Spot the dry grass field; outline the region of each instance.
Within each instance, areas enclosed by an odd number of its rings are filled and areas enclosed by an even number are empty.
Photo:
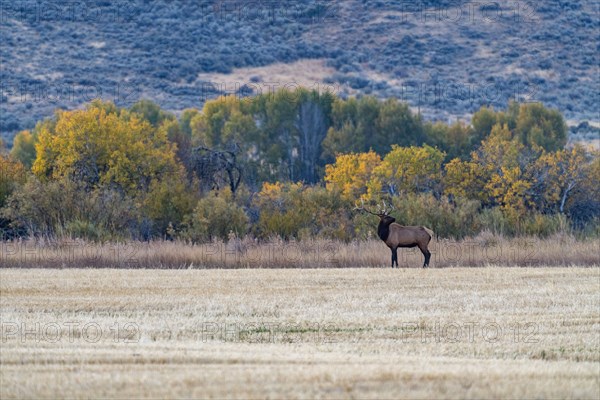
[[[71,269],[0,269],[0,309],[1,313],[0,398],[193,398],[599,398],[600,390],[600,268],[588,268],[534,268],[352,269],[239,269],[219,270]]]

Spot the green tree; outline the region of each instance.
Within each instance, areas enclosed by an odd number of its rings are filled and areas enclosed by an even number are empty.
[[[521,104],[515,129],[515,133],[522,143],[528,146],[540,147],[547,151],[556,151],[564,148],[567,142],[568,129],[564,120],[559,111],[545,108],[541,103],[534,103],[530,104]]]
[[[392,145],[408,146],[422,144],[425,138],[423,124],[419,116],[413,115],[407,104],[400,102],[396,99],[389,99],[382,102],[371,96],[364,96],[359,99],[351,98],[347,100],[338,99],[333,103],[332,112],[332,124],[323,143],[323,153],[322,158],[328,162],[332,162],[336,155],[353,152],[365,152],[372,149],[382,156],[390,151]]]
[[[175,120],[175,116],[171,113],[165,111],[161,109],[159,105],[149,100],[144,99],[137,102],[130,107],[130,112],[136,114],[141,118],[147,120],[154,128],[158,127],[166,120]]]
[[[306,89],[301,88],[296,90],[297,102],[297,114],[295,123],[295,127],[299,138],[300,180],[310,184],[316,183],[319,177],[321,164],[322,143],[326,136],[330,122],[331,110],[334,98],[330,93],[321,94],[315,90],[310,91]]]
[[[188,172],[188,174],[191,178],[193,166],[192,144],[191,137],[186,134],[182,129],[180,124],[174,120],[165,120],[158,129],[160,131],[160,135],[166,135],[167,139],[175,146],[176,156],[177,160],[183,165]]]
[[[473,115],[471,123],[474,131],[475,141],[477,145],[483,140],[490,135],[492,129],[498,122],[498,115],[492,108],[488,108],[484,106]]]
[[[194,116],[191,120],[191,126],[192,136],[195,142],[206,147],[218,149],[229,149],[235,145],[243,146],[250,143],[254,139],[256,131],[256,126],[254,120],[250,114],[245,110],[244,103],[235,96],[222,96],[214,100],[207,101],[201,113]]]
[[[252,114],[249,100],[240,100],[233,96],[225,96],[206,102],[202,112],[191,118],[192,142],[191,166],[194,173],[199,180],[204,191],[220,188],[221,177],[225,176],[231,188],[235,192],[237,177],[230,176],[235,170],[236,174],[243,171],[242,176],[245,182],[250,183],[255,180],[260,164],[265,161],[260,157],[260,147],[259,132]]]
[[[35,131],[33,133],[27,130],[18,133],[15,137],[13,143],[13,147],[10,153],[13,158],[20,161],[25,167],[29,169],[31,168],[36,157],[35,145],[37,141],[37,135]]]
[[[434,124],[430,123],[425,123],[424,130],[427,144],[437,147],[446,152],[449,159],[457,158],[466,159],[469,155],[480,143],[474,130],[469,126],[457,121],[457,122],[450,126],[444,123],[438,122]]]
[[[334,162],[337,155],[348,153],[357,153],[369,151],[373,138],[376,134],[379,111],[381,106],[379,101],[375,97],[369,96],[364,96],[359,99],[353,98],[346,100],[340,99],[336,99],[332,108],[332,124],[323,143],[323,151],[322,158],[325,162],[330,163]]]
[[[257,117],[261,125],[259,140],[260,156],[264,166],[263,171],[268,173],[262,175],[269,180],[295,181],[300,178],[299,163],[299,140],[295,126],[297,111],[297,105],[295,93],[283,89],[271,94],[266,94],[257,99],[256,103],[259,107]]]
[[[413,115],[406,103],[401,103],[396,99],[392,98],[384,101],[380,106],[379,113],[376,122],[376,130],[374,135],[368,137],[367,142],[378,154],[382,155],[388,153],[393,145],[403,146],[420,145],[424,141],[423,125],[419,117]]]
[[[182,112],[181,116],[179,121],[181,130],[184,134],[190,138],[192,137],[192,120],[201,112],[196,109],[187,109]]]

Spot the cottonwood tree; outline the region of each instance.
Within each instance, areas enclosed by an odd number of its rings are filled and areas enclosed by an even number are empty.
[[[88,189],[101,186],[109,186],[133,196],[147,190],[152,180],[167,177],[178,176],[181,168],[176,159],[174,146],[169,142],[165,132],[153,128],[147,121],[125,111],[107,113],[104,108],[92,106],[85,110],[63,111],[58,113],[56,123],[53,127],[46,126],[41,129],[36,147],[36,159],[31,170],[41,180],[68,178],[80,183]]]
[[[476,137],[482,140],[490,134],[494,126],[499,125],[504,126],[525,146],[531,148],[540,148],[546,151],[555,151],[563,149],[567,142],[567,136],[568,130],[564,119],[558,110],[549,109],[538,103],[520,104],[512,101],[506,110],[497,112],[489,108],[483,107],[473,115],[472,124]]]
[[[329,115],[331,111],[331,105],[334,98],[329,94],[320,95],[317,91],[298,90],[296,94],[299,98],[295,127],[299,135],[299,153],[301,165],[300,179],[307,183],[313,183],[317,182],[318,178],[317,170],[320,159],[322,143],[326,136],[329,124]]]
[[[585,183],[590,166],[589,158],[584,148],[580,146],[576,146],[572,148],[543,154],[535,163],[531,169],[532,179],[535,183],[535,187],[538,200],[538,206],[541,211],[557,211],[564,213],[567,202],[577,190],[581,186]]]
[[[144,99],[137,102],[130,107],[130,112],[133,113],[138,114],[140,118],[147,120],[150,124],[156,128],[160,126],[164,121],[168,120],[172,121],[176,120],[175,116],[171,113],[165,111],[161,109],[159,105],[149,100]]]
[[[393,98],[383,101],[380,105],[379,112],[376,121],[376,128],[375,133],[372,137],[368,138],[367,143],[377,152],[382,155],[388,153],[391,149],[392,145],[404,146],[419,145],[423,143],[423,126],[419,117],[413,115],[407,104]]]
[[[351,98],[347,100],[337,98],[332,105],[331,122],[332,125],[328,131],[326,137],[323,142],[323,148],[322,159],[329,163],[334,162],[338,154],[367,152],[371,149],[373,137],[376,135],[377,125],[377,121],[381,104],[375,97],[369,96],[365,96],[359,99]]]
[[[535,159],[533,154],[512,134],[507,125],[496,124],[488,138],[482,142],[481,146],[471,154],[471,159],[467,161],[455,159],[445,165],[445,193],[457,197],[465,197],[481,201],[484,206],[499,206],[505,211],[516,217],[523,214],[530,205],[531,199],[531,183],[528,179],[527,170],[528,166]]]
[[[255,139],[256,127],[254,119],[250,113],[247,105],[247,101],[240,100],[235,96],[221,96],[214,100],[207,101],[204,106],[201,113],[188,112],[187,118],[191,118],[189,123],[192,137],[192,140],[202,146],[215,149],[226,148],[235,144],[243,148]]]
[[[335,163],[327,165],[325,179],[327,190],[340,192],[345,199],[355,200],[361,197],[367,199],[378,195],[377,191],[381,189],[380,185],[375,185],[375,188],[369,187],[369,183],[372,182],[373,172],[382,162],[381,157],[373,151],[365,153],[355,153],[337,156]]]
[[[563,149],[567,142],[567,137],[568,129],[563,117],[558,110],[553,110],[546,108],[540,103],[533,103],[520,105],[518,117],[516,123],[515,134],[525,146],[540,147],[547,151],[557,151]]]
[[[37,133],[27,130],[19,132],[14,138],[13,141],[13,146],[11,150],[11,156],[15,159],[19,160],[24,165],[30,169],[36,157],[35,146],[37,139]]]
[[[446,154],[439,150],[427,145],[420,147],[402,147],[394,145],[391,150],[383,159],[380,165],[373,170],[373,177],[374,181],[370,187],[374,190],[383,192],[393,196],[398,196],[401,192],[406,193],[431,192],[439,196],[440,192],[440,185],[442,178],[442,164]]]

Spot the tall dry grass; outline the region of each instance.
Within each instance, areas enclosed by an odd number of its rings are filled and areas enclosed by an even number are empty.
[[[349,243],[322,240],[285,241],[278,239],[267,241],[233,238],[227,242],[217,241],[205,244],[165,241],[110,243],[93,243],[75,239],[48,240],[43,239],[0,242],[0,259],[2,268],[142,268],[162,269],[213,268],[335,268],[363,267],[367,268],[386,267],[391,265],[389,249],[380,240],[358,241]],[[600,239],[579,240],[567,235],[558,235],[543,239],[533,237],[509,239],[485,233],[461,241],[433,240],[429,247],[432,253],[431,268],[442,268],[460,266],[477,267],[491,265],[514,266],[585,266],[600,265]],[[418,249],[399,249],[399,263],[401,267],[421,267],[424,258]]]

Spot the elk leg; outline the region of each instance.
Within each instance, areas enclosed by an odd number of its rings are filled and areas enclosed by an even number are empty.
[[[396,265],[397,268],[398,266],[397,249],[397,248],[393,249],[392,250],[392,268],[394,268],[394,262]]]
[[[423,254],[425,259],[424,261],[423,268],[425,268],[429,266],[429,260],[430,262],[431,253],[427,250],[429,249],[421,249],[421,250]]]
[[[429,258],[431,257],[431,253],[428,251],[426,246],[421,247],[420,245],[419,247],[419,251],[420,249],[422,254],[423,252],[423,257],[425,257],[425,261],[423,264],[423,268],[426,268],[428,265],[429,267]]]

